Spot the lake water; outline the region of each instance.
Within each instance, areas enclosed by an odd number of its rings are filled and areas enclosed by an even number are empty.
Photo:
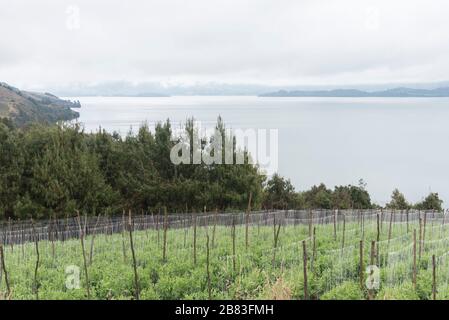
[[[389,200],[392,190],[398,187],[410,201],[417,201],[430,192],[438,192],[445,202],[449,205],[449,170],[448,166],[449,152],[446,148],[449,138],[449,98],[266,98],[241,96],[211,97],[188,96],[163,98],[79,97],[68,99],[79,99],[82,105],[79,119],[88,131],[96,130],[100,127],[125,133],[146,121],[151,125],[169,118],[175,126],[192,116],[204,126],[213,126],[218,115],[222,116],[227,126],[233,128],[278,129],[279,139],[279,173],[290,178],[297,190],[303,190],[321,182],[332,188],[336,185],[357,184],[359,179],[363,178],[374,201],[383,204]]]

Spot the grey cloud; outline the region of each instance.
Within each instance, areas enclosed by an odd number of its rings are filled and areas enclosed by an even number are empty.
[[[439,80],[449,73],[449,65],[445,58],[449,52],[449,41],[447,37],[449,5],[446,1],[436,0],[431,4],[419,0],[375,1],[363,1],[351,0],[335,1],[201,0],[188,1],[174,0],[136,0],[131,2],[98,0],[52,1],[0,0],[0,74],[3,81],[30,86],[46,86],[125,79],[129,81],[214,81],[301,84],[350,83],[412,81],[420,78],[423,82]],[[66,26],[72,20],[70,5],[80,9],[79,29],[72,30]]]

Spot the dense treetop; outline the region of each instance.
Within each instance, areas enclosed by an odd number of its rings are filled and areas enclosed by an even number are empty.
[[[290,181],[276,174],[267,180],[257,166],[246,163],[237,165],[205,164],[173,164],[170,159],[170,152],[175,143],[170,122],[159,123],[152,132],[147,125],[143,125],[136,134],[129,134],[125,136],[100,130],[96,133],[87,133],[78,125],[32,125],[26,128],[16,128],[11,121],[3,119],[0,123],[0,218],[24,218],[64,217],[78,210],[87,214],[117,214],[129,209],[137,211],[157,210],[166,205],[170,211],[186,212],[208,210],[242,210],[247,208],[250,192],[252,196],[251,208],[255,209],[350,208],[363,209],[377,207],[372,202],[363,182],[356,186],[336,186],[333,191],[322,184],[302,192],[296,192]],[[433,193],[414,207],[421,209],[441,209],[442,201]],[[392,208],[405,209],[411,207],[395,190],[388,206]],[[204,138],[199,147],[204,151],[212,141]],[[188,120],[185,127],[186,132],[193,133],[192,120]],[[219,117],[216,130],[224,131],[224,124]],[[233,156],[241,152],[246,160],[249,154],[238,149]]]

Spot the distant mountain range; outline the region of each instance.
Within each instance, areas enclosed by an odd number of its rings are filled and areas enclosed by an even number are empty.
[[[294,90],[292,91],[282,90],[258,95],[262,97],[449,97],[449,87],[445,87],[433,89],[419,89],[400,87],[396,88],[378,91],[365,91],[354,89],[345,89],[323,90]]]
[[[22,91],[5,83],[0,82],[0,118],[8,118],[15,124],[19,126],[25,125],[31,122],[38,122],[49,123],[61,120],[70,120],[78,117],[79,113],[72,110],[72,108],[81,108],[79,101],[71,102],[73,101],[63,100],[49,93],[42,93]]]
[[[197,83],[193,84],[150,82],[108,81],[96,83],[80,83],[62,84],[57,86],[37,87],[31,87],[40,91],[52,92],[61,97],[80,97],[93,96],[116,97],[159,97],[182,96],[247,96],[280,97],[296,96],[301,97],[449,97],[449,81],[444,81],[429,83],[394,83],[355,85],[269,85],[243,83],[237,84],[214,82]]]
[[[350,85],[346,84],[334,85],[286,85],[239,83],[205,82],[201,82],[190,84],[184,83],[140,82],[118,81],[111,80],[106,82],[90,83],[79,83],[61,84],[56,86],[36,87],[40,91],[51,92],[61,97],[103,96],[130,97],[158,97],[181,96],[259,96],[286,96],[294,91],[299,96],[400,96],[427,96],[427,90],[434,91],[431,96],[446,96],[447,88],[449,88],[449,81],[442,81],[430,83],[394,83],[372,84],[358,84]],[[437,93],[438,89],[445,93]],[[379,91],[384,93],[378,95]]]

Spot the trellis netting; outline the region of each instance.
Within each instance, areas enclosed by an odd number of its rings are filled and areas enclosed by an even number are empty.
[[[368,275],[365,270],[373,265],[380,270],[379,287],[375,290],[398,287],[413,282],[415,266],[417,273],[428,274],[432,267],[429,259],[435,254],[437,258],[436,277],[439,295],[448,291],[449,268],[447,254],[449,250],[449,224],[442,213],[430,211],[375,210],[302,210],[223,213],[217,212],[174,214],[161,215],[144,212],[132,216],[133,243],[139,271],[157,284],[158,278],[152,275],[156,266],[174,272],[204,275],[206,260],[206,242],[209,238],[209,257],[213,283],[216,292],[223,291],[232,296],[236,282],[247,285],[254,278],[265,278],[269,283],[283,277],[288,284],[295,287],[294,295],[301,298],[301,287],[305,286],[304,272],[308,273],[310,289],[315,299],[347,282],[363,285]],[[10,268],[11,283],[19,293],[32,294],[36,253],[35,242],[39,245],[41,259],[39,269],[43,276],[53,276],[62,281],[59,288],[65,287],[63,282],[66,265],[83,265],[83,254],[78,238],[83,234],[88,265],[96,282],[103,276],[96,268],[118,268],[128,274],[131,270],[129,215],[117,217],[74,217],[41,221],[4,221],[0,228],[0,241],[4,246],[6,266]],[[262,293],[264,287],[260,285],[245,293],[242,297],[254,297]],[[0,291],[5,289],[4,273],[0,272]]]

